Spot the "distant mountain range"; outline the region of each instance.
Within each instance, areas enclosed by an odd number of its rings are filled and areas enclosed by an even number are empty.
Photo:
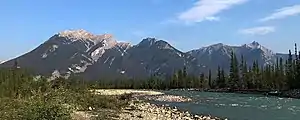
[[[231,46],[220,43],[197,49],[186,52],[183,52],[175,48],[165,41],[152,38],[146,38],[136,45],[132,45],[129,43],[121,42],[117,42],[111,34],[95,35],[83,30],[68,30],[56,34],[35,49],[21,56],[1,64],[0,67],[9,67],[13,66],[16,60],[20,67],[31,69],[37,74],[53,76],[63,76],[68,77],[74,75],[78,75],[90,80],[105,79],[132,78],[145,78],[154,75],[170,75],[186,66],[188,73],[197,75],[203,72],[207,72],[209,69],[216,70],[219,65],[227,71],[229,68],[230,56],[231,50],[240,58],[241,54],[250,65],[255,59],[262,65],[275,63],[277,57],[287,58],[287,54],[281,54],[275,53],[256,42],[239,46]]]

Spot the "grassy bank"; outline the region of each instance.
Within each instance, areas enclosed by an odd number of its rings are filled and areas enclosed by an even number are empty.
[[[43,119],[52,120],[62,120],[79,119],[82,117],[86,119],[86,116],[81,116],[88,114],[88,118],[99,119],[107,119],[113,116],[118,114],[117,111],[127,104],[127,98],[130,96],[111,96],[97,95],[91,92],[89,85],[86,85],[79,81],[70,81],[62,79],[59,79],[51,81],[47,81],[46,79],[42,78],[35,79],[24,71],[22,70],[17,69],[13,70],[0,70],[0,119],[17,120],[39,120]],[[111,114],[104,114],[104,112],[112,109],[116,112],[107,112]]]

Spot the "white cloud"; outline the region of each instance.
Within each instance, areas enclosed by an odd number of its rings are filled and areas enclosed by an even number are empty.
[[[218,17],[206,17],[206,20],[211,21],[220,21],[220,18]]]
[[[179,14],[180,15],[176,18],[180,21],[184,21],[182,22],[188,23],[201,22],[205,20],[212,21],[216,21],[220,20],[220,18],[215,16],[223,11],[231,8],[235,5],[243,4],[244,3],[248,1],[249,0],[199,0],[199,1],[195,3],[193,7]]]
[[[271,26],[262,26],[258,27],[250,28],[240,30],[239,33],[243,34],[252,35],[265,35],[269,33],[275,32],[276,31],[275,27]]]
[[[276,10],[270,15],[266,17],[259,20],[260,22],[264,22],[272,20],[281,19],[291,16],[294,16],[300,14],[300,5],[294,5],[292,6],[284,7]]]

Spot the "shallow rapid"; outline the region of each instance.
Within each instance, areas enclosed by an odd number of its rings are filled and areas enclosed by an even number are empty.
[[[246,94],[224,93],[199,92],[197,91],[182,91],[172,90],[170,91],[163,91],[167,94],[186,96],[187,97],[192,98],[192,101],[186,102],[177,103],[173,102],[154,102],[157,104],[167,104],[171,106],[175,106],[182,110],[187,110],[195,114],[199,114],[210,115],[219,117],[223,118],[227,118],[230,120],[296,120],[300,118],[300,100],[298,99],[285,98],[273,97],[268,97],[261,95]]]

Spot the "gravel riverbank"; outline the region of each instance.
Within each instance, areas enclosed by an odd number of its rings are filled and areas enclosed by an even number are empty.
[[[136,102],[132,101],[128,107],[124,108],[119,116],[119,119],[122,120],[222,120],[219,118],[209,116],[195,115],[190,114],[188,111],[181,111],[176,108],[172,108],[167,106],[161,106],[144,102]]]
[[[132,99],[127,107],[123,108],[120,113],[119,116],[113,118],[113,119],[122,120],[221,120],[220,118],[208,116],[196,115],[191,114],[187,111],[181,111],[176,108],[168,107],[170,106],[151,104],[145,101],[148,101],[146,100],[157,101],[178,102],[183,102],[190,101],[193,99],[182,97],[183,96],[166,95],[163,93],[154,91],[134,90],[120,90],[110,89],[106,89],[104,90],[95,90],[96,95],[97,94],[104,95],[115,95],[130,94],[133,96]]]

